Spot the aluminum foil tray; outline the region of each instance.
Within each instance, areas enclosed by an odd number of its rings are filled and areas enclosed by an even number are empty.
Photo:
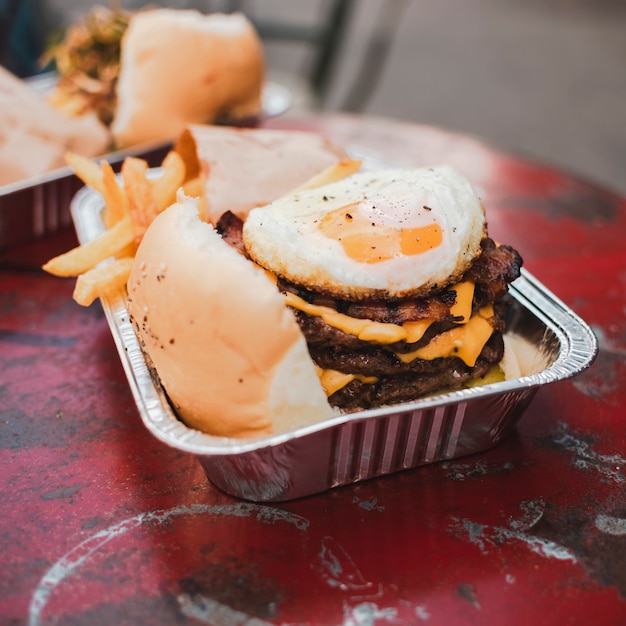
[[[53,171],[19,181],[0,186],[0,253],[54,234],[72,226],[70,207],[73,196],[85,185],[68,166]],[[172,147],[168,144],[145,144],[132,149],[107,154],[102,157],[117,170],[126,156],[135,156],[143,158],[152,166],[159,165],[167,152]]]
[[[510,288],[511,303],[507,334],[523,337],[531,348],[530,360],[536,364],[531,373],[512,380],[447,393],[395,406],[347,414],[284,434],[251,440],[219,438],[188,428],[176,416],[158,382],[152,379],[125,308],[125,295],[122,291],[101,302],[143,423],[154,436],[166,444],[196,456],[211,482],[229,494],[252,501],[283,501],[403,470],[484,451],[501,442],[512,430],[538,389],[547,384],[573,376],[589,366],[597,354],[597,340],[588,325],[527,272],[523,272]],[[79,240],[85,242],[97,236],[103,229],[99,214],[103,206],[101,196],[84,187],[74,198],[71,209]]]

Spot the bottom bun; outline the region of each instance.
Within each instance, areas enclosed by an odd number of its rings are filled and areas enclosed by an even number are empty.
[[[176,203],[156,218],[146,233],[138,249],[128,284],[128,310],[142,348],[155,368],[161,383],[180,418],[189,426],[216,436],[250,437],[284,432],[331,417],[334,413],[322,388],[299,326],[270,278],[222,240],[212,226],[200,220],[196,202],[180,194]]]

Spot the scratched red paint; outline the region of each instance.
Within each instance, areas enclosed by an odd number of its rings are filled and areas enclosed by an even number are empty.
[[[617,624],[626,622],[626,537],[618,520],[626,520],[625,344],[626,262],[624,247],[626,200],[549,169],[488,150],[492,168],[481,181],[491,225],[498,239],[517,245],[531,271],[598,331],[601,349],[595,364],[578,377],[540,390],[512,437],[488,453],[390,476],[277,506],[250,505],[230,498],[207,483],[198,462],[159,443],[143,429],[99,305],[84,310],[71,302],[72,282],[14,267],[20,252],[13,250],[0,272],[0,539],[4,561],[0,573],[0,619],[1,623],[60,624],[156,624],[217,622],[229,626],[257,618],[257,624],[533,624],[574,623]],[[394,150],[386,142],[399,128],[368,119],[344,126],[377,151]],[[301,124],[333,131],[341,141],[342,121],[311,118]],[[420,128],[406,125],[399,129],[419,146]],[[31,246],[22,266],[33,259]],[[278,119],[273,125],[296,124]]]

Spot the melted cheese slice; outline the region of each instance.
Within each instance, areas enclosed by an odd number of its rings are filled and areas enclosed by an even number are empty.
[[[427,345],[408,353],[396,353],[397,357],[404,363],[409,363],[416,359],[432,360],[438,358],[454,356],[462,359],[469,367],[473,367],[485,344],[490,337],[494,330],[490,320],[494,313],[492,305],[487,305],[479,310],[478,314],[471,316],[468,322],[452,329],[434,336]]]
[[[451,314],[456,318],[460,318],[457,323],[465,323],[470,319],[472,311],[472,305],[475,287],[475,283],[471,281],[464,281],[466,282],[458,283],[449,289],[455,291],[456,295],[456,303],[450,308]]]
[[[456,302],[451,308],[451,312],[457,320],[458,326],[435,336],[427,345],[408,353],[395,353],[398,359],[405,363],[418,359],[431,360],[453,356],[462,359],[469,367],[473,367],[484,346],[494,331],[490,319],[494,316],[493,305],[488,305],[480,309],[477,314],[472,315],[472,304],[474,293],[474,282],[466,281],[449,288],[456,292]],[[434,320],[428,319],[399,324],[376,322],[371,320],[356,318],[340,313],[331,308],[312,304],[292,293],[285,294],[286,304],[309,315],[318,316],[331,326],[366,341],[388,344],[399,342],[415,343],[421,339]],[[336,370],[317,368],[321,383],[328,397],[358,377],[362,382],[373,383],[377,378],[344,373]]]
[[[310,304],[295,294],[287,292],[285,296],[286,304],[309,315],[321,317],[327,324],[348,334],[355,336],[364,341],[369,341],[384,344],[389,344],[404,341],[408,343],[414,343],[420,340],[433,321],[428,319],[409,322],[405,322],[401,325],[390,323],[376,322],[371,320],[356,318],[340,313],[329,307]],[[450,288],[456,292],[456,302],[451,308],[451,312],[462,324],[471,317],[472,303],[474,292],[474,282],[466,281]]]
[[[319,368],[318,366],[317,370],[320,382],[327,396],[330,396],[337,391],[356,379],[357,379],[365,383],[375,383],[379,378],[372,376],[367,376],[351,374],[347,374],[337,370]]]

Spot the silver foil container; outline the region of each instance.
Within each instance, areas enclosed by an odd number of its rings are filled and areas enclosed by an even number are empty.
[[[510,287],[510,306],[507,335],[522,337],[530,349],[527,359],[535,363],[532,372],[511,380],[447,393],[393,406],[346,414],[284,434],[249,440],[218,438],[189,428],[176,416],[158,382],[151,377],[125,307],[125,293],[121,291],[101,302],[143,423],[155,437],[168,445],[196,456],[211,483],[233,496],[252,501],[285,501],[403,470],[484,451],[496,445],[509,435],[536,392],[544,385],[576,375],[591,364],[597,352],[597,340],[586,323],[527,272],[523,273]],[[84,243],[102,232],[100,213],[103,206],[101,196],[84,187],[74,198],[71,209],[79,240]]]
[[[0,254],[8,250],[32,243],[55,234],[72,226],[71,203],[76,193],[83,188],[84,184],[68,166],[42,174],[0,186]],[[106,159],[114,168],[118,168],[127,156],[136,156],[145,159],[149,164],[156,165],[160,163],[171,146],[161,143],[145,144],[132,149],[107,154]]]

